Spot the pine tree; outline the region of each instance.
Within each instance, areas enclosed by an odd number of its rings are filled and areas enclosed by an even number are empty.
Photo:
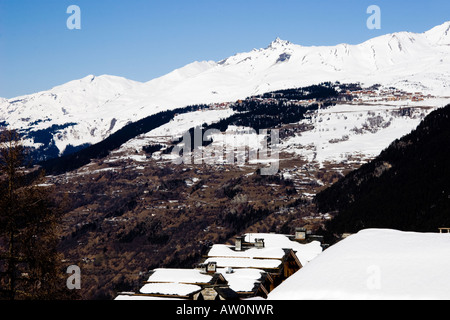
[[[0,134],[0,298],[13,300],[20,299],[56,299],[63,296],[65,289],[63,274],[59,265],[61,258],[57,250],[60,212],[53,203],[47,189],[39,184],[43,176],[30,175],[24,166],[25,156],[25,149],[17,132],[13,130],[2,130]]]

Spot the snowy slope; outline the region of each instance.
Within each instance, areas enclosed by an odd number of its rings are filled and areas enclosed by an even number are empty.
[[[45,129],[55,124],[71,124],[54,135],[56,146],[62,152],[68,144],[76,146],[85,143],[96,143],[122,127],[130,121],[135,121],[160,111],[192,104],[231,101],[274,90],[303,86],[327,81],[360,82],[365,85],[378,83],[412,92],[420,91],[438,96],[450,96],[450,21],[421,34],[402,32],[381,36],[357,45],[342,44],[335,46],[306,47],[277,39],[266,48],[240,53],[219,62],[209,61],[191,63],[162,77],[143,83],[106,75],[96,77],[91,75],[42,92],[0,101],[0,122],[6,122],[12,127],[33,130]]]
[[[131,119],[133,115],[118,104],[111,103],[125,93],[140,86],[140,83],[119,77],[103,75],[98,77],[91,75],[79,80],[75,80],[49,90],[30,95],[13,98],[0,105],[1,116],[10,126],[19,129],[25,129],[33,131],[45,129],[54,125],[63,125],[69,123],[77,124],[60,130],[58,135],[54,136],[55,144],[62,152],[69,143],[74,146],[89,142],[97,142],[105,138],[111,133],[122,127]],[[141,117],[136,114],[134,116],[136,120]]]
[[[359,156],[361,162],[367,161],[375,157],[395,140],[411,132],[433,109],[417,108],[412,108],[408,116],[400,114],[401,105],[340,104],[318,111],[310,118],[301,121],[300,124],[314,124],[314,129],[290,137],[281,143],[281,150],[301,155],[310,162],[314,162],[322,166],[326,162],[340,163]]]
[[[329,248],[272,291],[269,295],[269,299],[280,300],[322,299],[342,299],[351,300],[356,299],[401,300],[450,299],[450,277],[448,273],[450,266],[450,234],[404,232],[395,230],[381,229],[366,229],[345,239]]]

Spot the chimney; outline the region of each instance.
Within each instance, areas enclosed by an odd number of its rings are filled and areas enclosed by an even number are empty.
[[[306,239],[306,228],[296,228],[295,231],[295,240],[297,240],[301,241]]]
[[[242,251],[243,249],[243,245],[245,237],[246,236],[238,236],[240,237],[236,237],[235,244],[235,251]]]
[[[195,269],[200,271],[202,273],[207,273],[207,265],[205,264],[198,264]]]
[[[262,238],[259,238],[255,239],[255,247],[259,249],[262,248],[264,248],[265,244],[264,243],[264,239]]]
[[[210,273],[215,273],[217,269],[217,263],[215,262],[209,262],[207,266],[207,272]]]

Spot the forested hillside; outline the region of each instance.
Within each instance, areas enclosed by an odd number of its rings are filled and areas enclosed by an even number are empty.
[[[356,232],[364,228],[392,228],[408,231],[429,231],[436,232],[438,227],[450,227],[450,104],[445,107],[438,109],[428,115],[414,131],[400,139],[396,140],[375,159],[357,170],[352,172],[330,187],[318,194],[315,200],[320,211],[337,213],[336,217],[327,224],[327,233],[332,234],[341,234],[345,232]]]

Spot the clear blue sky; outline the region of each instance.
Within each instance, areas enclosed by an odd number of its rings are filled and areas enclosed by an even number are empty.
[[[0,97],[9,98],[48,89],[60,84],[92,74],[97,75],[108,74],[120,76],[139,81],[148,81],[194,61],[207,60],[217,61],[237,53],[265,47],[277,37],[302,45],[333,45],[341,43],[357,44],[376,36],[399,31],[423,32],[450,19],[450,0],[413,1],[399,0],[247,0],[27,0],[0,0]],[[374,4],[381,8],[381,30],[370,30],[366,27],[367,7]],[[81,30],[69,30],[65,24],[70,15],[65,12],[69,5],[78,5],[81,10]]]

